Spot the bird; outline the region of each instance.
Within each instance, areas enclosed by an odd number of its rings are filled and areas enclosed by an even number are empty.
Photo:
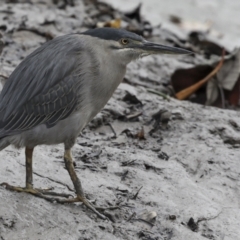
[[[123,29],[105,28],[95,28],[79,33],[73,33],[57,37],[45,43],[30,54],[16,67],[6,82],[0,94],[0,151],[10,145],[19,148],[25,148],[26,187],[13,186],[5,182],[0,184],[6,188],[13,191],[29,193],[47,200],[54,200],[48,195],[67,197],[61,193],[57,194],[33,187],[33,170],[32,165],[34,148],[39,145],[64,144],[64,162],[73,184],[76,196],[69,198],[54,198],[58,202],[64,203],[75,202],[81,202],[101,218],[106,219],[105,215],[87,199],[80,180],[75,171],[71,150],[82,130],[106,104],[122,81],[126,72],[126,67],[130,62],[152,54],[191,54],[192,52],[184,49],[162,45],[148,41],[141,36]]]

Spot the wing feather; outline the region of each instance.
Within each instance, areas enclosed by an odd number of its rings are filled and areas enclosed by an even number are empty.
[[[7,81],[0,95],[0,137],[17,133],[26,130],[43,123],[50,127],[54,126],[57,122],[68,117],[76,108],[78,100],[78,95],[76,91],[76,86],[78,79],[75,73],[76,69],[80,70],[79,61],[77,64],[76,57],[81,57],[82,48],[80,42],[77,40],[75,35],[66,35],[55,39],[46,43],[31,54],[16,68]]]

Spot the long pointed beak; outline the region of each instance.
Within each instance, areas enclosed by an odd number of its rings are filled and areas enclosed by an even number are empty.
[[[153,54],[194,54],[191,51],[180,48],[166,46],[150,42],[146,41],[146,43],[145,41],[141,47],[142,50],[146,51],[146,53]]]

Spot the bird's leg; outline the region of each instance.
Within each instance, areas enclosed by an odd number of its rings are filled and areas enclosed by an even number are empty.
[[[96,209],[103,210],[120,208],[118,207],[114,207],[106,208],[96,207],[89,202],[85,196],[81,183],[74,169],[73,162],[70,149],[66,149],[64,155],[64,159],[66,168],[68,171],[74,186],[77,196],[76,198],[64,199],[55,198],[46,196],[46,195],[50,195],[54,196],[63,197],[67,198],[73,196],[69,194],[50,192],[44,188],[44,190],[40,189],[34,189],[33,186],[32,181],[33,183],[32,159],[33,149],[26,148],[25,152],[26,158],[26,186],[25,188],[13,186],[5,182],[0,184],[0,185],[5,186],[6,189],[14,191],[21,192],[29,193],[38,197],[43,198],[48,201],[53,202],[55,201],[59,203],[64,203],[81,202],[95,213],[102,219],[106,219],[107,218],[96,210]]]
[[[70,176],[76,191],[77,196],[79,196],[83,198],[85,198],[85,195],[83,191],[81,183],[78,177],[77,176],[76,172],[75,172],[72,158],[71,154],[71,150],[65,150],[64,156],[64,160],[66,168]]]
[[[121,206],[103,207],[101,207],[95,206],[89,202],[85,196],[80,180],[77,176],[76,172],[75,171],[71,154],[71,150],[70,149],[66,149],[64,155],[64,159],[66,168],[68,171],[75,188],[77,196],[77,198],[63,200],[59,200],[58,202],[63,203],[77,202],[81,201],[82,202],[89,208],[94,212],[100,217],[104,219],[106,219],[106,217],[99,213],[96,209],[101,210],[112,210],[117,209]]]
[[[84,191],[83,191],[80,179],[78,178],[74,168],[73,162],[70,149],[65,149],[64,158],[66,168],[69,174],[74,186],[77,196],[77,197],[73,199],[62,200],[58,200],[56,201],[61,203],[72,202],[81,202],[95,213],[101,218],[104,219],[106,219],[106,217],[98,212],[94,206],[89,202],[85,196]]]
[[[33,191],[33,186],[32,181],[33,183],[33,179],[32,174],[33,176],[32,169],[32,162],[33,148],[27,148],[26,146],[25,150],[26,164],[25,163],[26,169],[26,184],[25,188],[12,186],[7,183],[2,183],[1,185],[5,186],[6,188],[7,189],[20,192],[25,192],[32,193]]]
[[[33,148],[31,149],[26,147],[25,150],[25,155],[26,159],[25,163],[26,169],[26,189],[33,189],[33,183],[32,185],[33,179],[33,175],[32,164]]]
[[[6,187],[6,189],[19,192],[23,192],[30,193],[32,194],[50,201],[54,201],[54,199],[48,197],[43,195],[50,195],[55,196],[66,197],[67,198],[71,196],[70,194],[59,193],[51,192],[50,190],[54,189],[53,188],[43,189],[34,189],[33,186],[33,179],[32,160],[33,152],[34,148],[30,148],[26,147],[25,152],[26,162],[25,160],[26,172],[26,186],[24,187],[26,188],[13,186],[5,182],[0,184],[1,185]]]

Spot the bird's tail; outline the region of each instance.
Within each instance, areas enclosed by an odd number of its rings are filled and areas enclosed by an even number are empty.
[[[10,145],[9,141],[8,141],[7,137],[3,136],[5,137],[1,137],[1,134],[0,136],[0,151],[4,149],[5,148]]]

